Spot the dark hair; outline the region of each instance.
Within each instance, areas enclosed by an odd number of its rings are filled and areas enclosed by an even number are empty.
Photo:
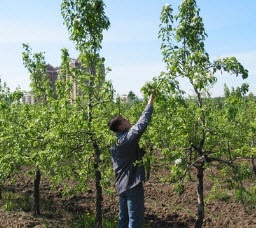
[[[124,118],[120,115],[118,115],[114,116],[108,123],[108,126],[110,130],[114,132],[118,132],[119,128],[120,125],[123,119]]]

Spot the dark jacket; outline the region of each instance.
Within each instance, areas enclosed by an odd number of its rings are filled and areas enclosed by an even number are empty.
[[[133,164],[137,161],[142,160],[142,155],[139,148],[139,141],[142,135],[146,129],[150,121],[153,111],[153,105],[147,105],[136,124],[131,127],[129,131],[123,132],[117,132],[117,142],[115,146],[111,148],[113,166],[115,174],[115,185],[118,195],[134,187],[140,183],[140,182],[145,181],[145,171],[143,166],[138,164]]]

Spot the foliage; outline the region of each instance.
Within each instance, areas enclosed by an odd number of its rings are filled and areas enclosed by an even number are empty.
[[[248,90],[248,85],[244,84],[242,86],[232,90],[232,92],[225,88],[227,96],[217,105],[210,96],[209,89],[214,85],[217,80],[217,71],[225,71],[230,74],[241,75],[243,79],[248,78],[248,71],[239,63],[235,57],[229,57],[211,61],[208,53],[206,52],[204,43],[207,36],[200,13],[195,0],[184,0],[180,5],[178,14],[173,16],[173,10],[170,4],[166,4],[162,9],[160,20],[161,20],[159,33],[159,37],[162,41],[161,49],[164,63],[166,64],[166,72],[162,72],[159,76],[153,79],[153,82],[142,88],[142,92],[145,94],[156,91],[158,99],[153,122],[154,127],[150,134],[150,138],[157,149],[160,150],[169,163],[171,171],[171,176],[170,181],[186,181],[185,177],[190,174],[190,170],[194,167],[197,171],[196,175],[198,180],[197,196],[198,194],[198,219],[195,226],[201,228],[204,216],[204,168],[213,166],[217,163],[221,163],[221,167],[230,166],[232,171],[228,174],[235,177],[237,172],[242,168],[234,163],[239,157],[247,157],[253,151],[246,141],[246,133],[248,128],[251,129],[246,118],[246,108],[241,107],[247,103],[245,95]],[[193,90],[193,94],[187,94],[180,86],[180,81],[185,79],[190,83]],[[176,159],[181,159],[181,164],[173,164]],[[239,181],[246,180],[244,176],[239,175]],[[221,178],[217,176],[214,178]]]
[[[70,34],[70,39],[74,41],[78,50],[82,51],[91,52],[99,51],[101,48],[101,43],[103,39],[103,30],[107,30],[110,25],[109,19],[107,17],[104,12],[104,8],[105,6],[103,0],[89,0],[91,1],[83,0],[63,0],[61,6],[61,12],[63,16],[66,25]]]
[[[18,89],[11,93],[10,90],[5,83],[1,83],[0,86],[0,130],[0,142],[1,140],[0,147],[0,164],[1,162],[0,171],[0,183],[11,173],[15,170],[20,167],[20,166],[25,160],[24,156],[20,152],[23,145],[19,146],[19,142],[23,139],[22,135],[20,134],[23,130],[23,126],[24,118],[21,117],[20,114],[22,111],[20,100],[22,96],[22,92]]]
[[[69,227],[75,227],[80,228],[93,227],[95,223],[95,218],[90,212],[86,212],[85,214],[79,216],[75,221],[71,222],[70,221]],[[103,227],[109,228],[116,227],[117,225],[117,219],[115,218],[104,218],[103,221]]]
[[[247,78],[249,73],[234,56],[211,61],[205,47],[206,34],[200,12],[194,0],[183,0],[176,16],[170,4],[164,5],[160,17],[159,37],[162,41],[161,50],[166,68],[160,75],[144,85],[141,90],[145,98],[141,102],[132,91],[128,92],[131,103],[123,103],[118,99],[114,101],[114,90],[110,81],[105,80],[108,70],[100,53],[103,31],[109,29],[110,23],[104,12],[104,2],[99,0],[87,1],[63,0],[61,10],[71,38],[79,51],[78,67],[71,67],[68,49],[62,49],[59,77],[53,88],[47,77],[47,66],[43,52],[33,54],[28,44],[24,44],[23,61],[30,74],[32,92],[36,98],[36,104],[30,105],[21,103],[22,92],[18,89],[11,93],[6,84],[0,84],[0,184],[22,166],[38,169],[51,181],[53,187],[62,187],[64,194],[83,192],[92,188],[91,182],[95,180],[95,186],[98,190],[97,196],[101,204],[102,190],[113,195],[112,181],[113,175],[109,149],[114,142],[114,135],[111,135],[105,124],[116,113],[126,116],[133,124],[138,119],[146,103],[147,96],[151,93],[157,95],[152,120],[140,143],[141,147],[147,152],[143,160],[150,175],[150,166],[163,166],[170,173],[162,179],[174,185],[174,189],[181,195],[184,191],[183,182],[191,180],[192,170],[197,170],[196,177],[198,181],[198,216],[201,220],[204,215],[204,177],[206,169],[216,169],[219,175],[211,175],[212,188],[205,201],[218,198],[225,201],[233,192],[237,200],[244,202],[250,210],[255,202],[255,187],[244,184],[255,177],[256,172],[254,161],[256,154],[256,113],[255,108],[256,100],[253,94],[247,95],[249,85],[243,84],[236,88],[224,87],[224,98],[211,98],[209,90],[217,82],[219,71]],[[81,215],[78,226],[98,224],[99,214],[93,215]],[[189,94],[181,87],[180,80],[188,80],[193,90],[193,94]],[[224,185],[229,192],[218,191],[219,187]],[[14,207],[11,201],[5,205],[8,210]],[[76,90],[76,96],[70,95]]]

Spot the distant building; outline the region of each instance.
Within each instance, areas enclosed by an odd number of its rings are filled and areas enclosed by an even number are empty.
[[[75,67],[80,68],[81,66],[78,60],[79,59],[75,59],[71,58],[70,60],[70,64],[68,64],[72,67]]]
[[[129,98],[127,94],[122,94],[124,95],[120,95],[119,99],[120,97],[120,101],[127,103],[129,102]]]
[[[52,65],[48,64],[47,67],[47,75],[49,79],[51,82],[51,86],[54,87],[55,87],[55,83],[58,78],[58,72],[59,68],[58,67],[54,68]]]
[[[77,98],[78,92],[78,85],[76,81],[77,80],[73,80],[72,90],[70,95],[71,101],[75,100],[76,96]],[[78,59],[70,59],[70,64],[69,62],[70,67],[79,68],[81,68],[81,64],[79,63]],[[72,76],[68,75],[65,77],[72,78],[70,77]]]
[[[34,104],[35,102],[35,100],[33,94],[31,92],[27,92],[23,94],[22,101],[23,103]]]
[[[138,98],[135,94],[135,93],[131,91],[127,94],[118,95],[120,94],[117,95],[117,100],[121,101],[119,102],[128,103],[132,103],[138,101],[143,101],[143,99],[142,98]]]
[[[55,85],[59,75],[59,67],[53,67],[52,65],[48,64],[47,67],[47,76],[49,79],[51,83],[52,88],[55,90]],[[72,90],[70,96],[71,100],[75,100],[79,92],[78,89],[78,85],[76,80],[71,80],[73,81]],[[35,103],[35,100],[31,92],[24,94],[24,96],[21,100],[25,103],[30,103],[30,101],[34,103]],[[82,69],[81,65],[78,59],[70,59],[70,67],[72,67]],[[103,65],[102,72],[102,76],[103,74],[102,81],[106,80],[105,79],[105,69]],[[64,80],[72,79],[71,78],[72,76],[70,75],[66,75],[64,78]],[[87,71],[85,68],[84,71]],[[84,82],[85,84],[87,83],[85,82]]]
[[[71,99],[72,101],[75,100],[75,99],[79,93],[78,85],[76,80],[73,80],[73,82],[71,94]],[[78,59],[70,59],[70,67],[72,67],[80,69],[85,72],[88,72],[89,70],[82,67]],[[102,82],[106,81],[105,80],[105,69],[104,64],[101,71],[102,78]],[[73,76],[68,75],[67,74],[66,79],[69,79]],[[84,81],[84,84],[87,85],[88,85],[88,81]]]

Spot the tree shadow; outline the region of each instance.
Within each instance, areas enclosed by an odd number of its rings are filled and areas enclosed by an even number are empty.
[[[191,225],[190,222],[184,222],[178,221],[179,214],[173,214],[171,215],[170,215],[166,218],[160,218],[155,215],[146,215],[145,220],[144,228],[186,228],[191,227],[188,225]]]

